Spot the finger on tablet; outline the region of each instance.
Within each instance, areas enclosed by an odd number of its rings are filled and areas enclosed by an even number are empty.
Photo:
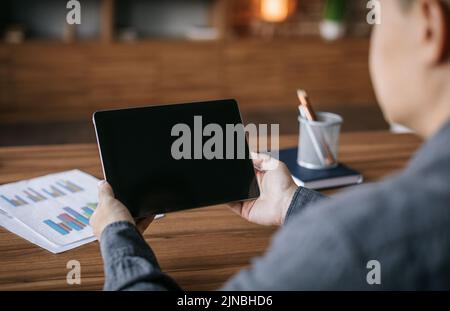
[[[99,200],[101,201],[109,197],[115,198],[114,197],[114,193],[112,187],[104,180],[103,180],[98,183],[98,190]]]
[[[251,154],[252,154],[253,163],[256,169],[260,171],[266,171],[273,170],[277,168],[280,161],[273,157],[268,154],[260,153],[256,153],[252,152]]]

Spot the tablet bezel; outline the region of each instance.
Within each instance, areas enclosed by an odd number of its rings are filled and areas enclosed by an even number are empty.
[[[167,104],[135,107],[115,109],[111,109],[101,110],[94,112],[92,117],[97,143],[104,179],[108,182],[108,175],[105,169],[105,156],[102,152],[101,139],[99,136],[99,132],[98,127],[101,126],[98,121],[98,116],[104,113],[116,113],[121,111],[136,110],[143,110],[167,107],[186,105],[205,104],[211,104],[223,102],[233,102],[237,110],[239,117],[240,124],[244,124],[243,122],[242,115],[237,102],[235,99],[224,99],[222,100],[216,100],[196,102],[183,103]],[[217,205],[228,204],[250,201],[258,199],[261,193],[260,188],[256,174],[256,170],[253,166],[253,176],[255,183],[255,196],[248,195],[247,197],[237,200],[228,201],[218,200],[215,202],[206,202],[200,206],[190,207],[167,211],[168,210],[162,211],[157,210],[152,213],[149,212],[148,215],[164,213],[175,212]],[[250,154],[250,149],[247,137],[245,137],[245,143],[246,153]],[[132,215],[136,217],[142,217],[147,215]],[[247,161],[252,161],[250,157]]]

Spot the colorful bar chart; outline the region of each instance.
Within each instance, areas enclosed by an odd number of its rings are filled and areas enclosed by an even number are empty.
[[[48,195],[54,198],[56,198],[61,197],[67,195],[64,192],[52,185],[52,186],[49,187],[49,189],[42,189],[42,191],[46,193]]]
[[[0,196],[3,200],[7,202],[14,207],[18,207],[21,206],[26,205],[28,204],[23,198],[18,195],[17,195],[13,198],[9,198],[4,195],[0,195]]]
[[[95,236],[89,222],[97,207],[98,197],[98,178],[76,169],[68,171],[45,175],[31,179],[17,181],[7,184],[0,185],[0,228],[5,228],[29,241],[54,253],[59,253],[79,246],[95,240]]]
[[[82,215],[76,211],[69,207],[64,207],[63,210],[70,214],[72,216],[78,221],[82,223],[82,224],[89,225],[89,219],[86,217]]]
[[[97,207],[97,203],[88,203],[87,206],[81,207],[82,212],[83,210],[83,215],[78,212],[72,208],[68,207],[64,207],[63,210],[67,213],[63,213],[57,216],[57,217],[60,222],[56,222],[49,219],[43,222],[58,233],[62,235],[67,235],[73,230],[77,231],[81,231],[89,225],[89,219],[92,215]]]
[[[29,189],[23,191],[26,196],[32,201],[36,203],[37,202],[45,201],[47,198],[38,192],[31,188],[27,188]]]
[[[57,184],[58,185],[63,188],[67,190],[72,193],[75,193],[80,192],[84,190],[83,188],[70,181],[66,180],[60,180],[62,181],[58,181]]]
[[[67,214],[62,214],[58,216],[58,219],[62,220],[64,224],[77,231],[81,231],[86,225],[83,224],[78,221],[69,215]]]
[[[82,207],[82,208],[84,212],[84,216],[87,216],[85,217],[90,218],[92,215],[94,211],[91,209],[87,207]]]
[[[72,231],[72,228],[64,223],[64,222],[60,223],[59,222],[59,226],[60,226],[64,229],[69,232]]]
[[[70,230],[67,230],[66,226],[61,224],[58,224],[54,222],[51,220],[45,220],[44,223],[46,224],[57,232],[61,234],[61,235],[65,235],[69,234]]]
[[[58,180],[54,184],[42,189],[39,191],[29,187],[21,191],[19,194],[10,196],[0,195],[0,198],[6,202],[14,207],[18,207],[20,206],[27,205],[30,203],[38,203],[46,200],[49,198],[57,198],[65,196],[69,193],[76,193],[84,191],[84,189],[75,183],[68,180]],[[95,209],[95,207],[88,207],[91,209]]]
[[[60,215],[56,217],[62,222],[58,223],[53,222],[55,221],[50,220],[46,220],[43,222],[60,234],[63,235],[69,234],[72,230],[79,231],[83,230],[86,226],[75,219],[69,215],[65,213]]]

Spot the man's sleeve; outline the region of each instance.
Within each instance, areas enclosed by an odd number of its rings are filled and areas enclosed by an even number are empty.
[[[102,234],[100,244],[104,265],[105,280],[104,289],[108,291],[121,290],[143,290],[152,291],[175,290],[181,290],[174,280],[162,272],[153,252],[142,236],[137,230],[135,226],[127,222],[116,222],[106,227]]]
[[[285,217],[285,224],[290,221],[293,217],[303,210],[308,206],[327,198],[327,197],[318,192],[302,187],[299,187],[295,193],[289,207]]]
[[[365,263],[361,262],[360,253],[340,223],[335,220],[334,207],[324,202],[306,209],[299,217],[290,218],[287,223],[278,231],[264,255],[253,260],[248,268],[241,271],[230,279],[221,289],[227,291],[264,291],[283,290],[287,291],[298,290],[339,290],[362,289],[366,280]]]
[[[142,236],[133,225],[127,222],[116,222],[106,227],[101,237],[100,247],[104,263],[105,282],[103,290],[181,290],[175,281],[161,271],[155,256],[153,252]],[[287,213],[285,222],[289,221],[292,217],[306,206],[326,197],[318,193],[304,188],[299,188],[294,195],[293,199]]]

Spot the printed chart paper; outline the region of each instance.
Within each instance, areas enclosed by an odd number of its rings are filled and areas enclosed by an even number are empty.
[[[0,186],[0,224],[8,230],[54,253],[71,249],[95,240],[92,230],[89,224],[89,220],[97,206],[98,195],[97,188],[98,179],[78,170],[74,170],[65,172],[54,174]]]

